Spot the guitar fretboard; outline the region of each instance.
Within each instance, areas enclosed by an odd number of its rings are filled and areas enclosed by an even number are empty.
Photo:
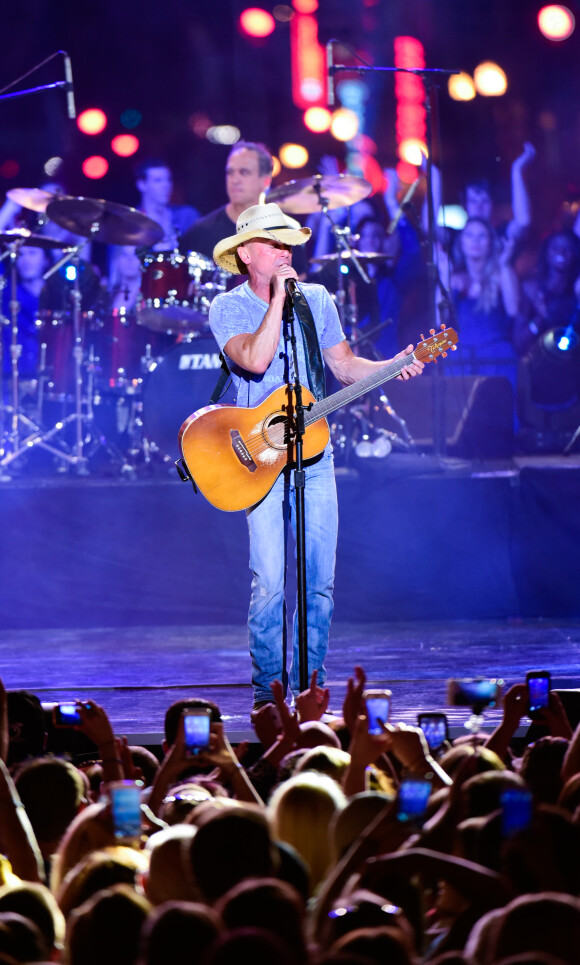
[[[411,364],[415,359],[415,354],[411,353],[403,358],[377,369],[367,377],[346,387],[318,402],[305,415],[305,425],[307,426],[365,394],[397,376],[405,365]]]

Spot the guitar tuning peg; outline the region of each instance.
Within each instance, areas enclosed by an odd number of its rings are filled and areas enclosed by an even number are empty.
[[[434,328],[429,329],[430,335],[435,335],[436,333]]]
[[[457,346],[456,345],[452,345],[451,348],[452,351],[456,351],[457,350]]]
[[[425,339],[424,334],[421,333],[420,337],[421,341],[424,341]]]
[[[440,327],[442,331],[445,331],[447,326],[446,325],[445,323],[441,323],[441,325]]]
[[[442,355],[443,358],[446,358],[447,356],[447,352],[443,352]]]

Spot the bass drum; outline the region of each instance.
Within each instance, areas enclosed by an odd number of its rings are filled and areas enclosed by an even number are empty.
[[[207,405],[218,380],[221,368],[218,345],[212,337],[198,337],[179,343],[152,368],[144,383],[143,394],[143,424],[145,438],[156,446],[164,457],[174,460],[179,458],[178,434],[182,424],[194,411]]]

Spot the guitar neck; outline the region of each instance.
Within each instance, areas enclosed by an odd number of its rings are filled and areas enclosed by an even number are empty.
[[[327,416],[337,409],[348,404],[358,398],[399,375],[403,367],[415,361],[415,354],[411,353],[403,358],[389,363],[383,367],[378,368],[367,377],[348,386],[314,404],[312,408],[305,415],[305,426],[309,425],[321,418]]]

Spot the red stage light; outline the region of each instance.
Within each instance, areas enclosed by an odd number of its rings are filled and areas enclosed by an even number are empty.
[[[396,168],[400,181],[405,184],[411,184],[417,179],[417,171],[416,167],[401,159],[397,164]]]
[[[312,14],[317,10],[319,5],[318,0],[293,0],[293,5],[295,10],[300,13],[305,14]]]
[[[318,42],[318,24],[316,18],[310,14],[297,13],[290,22],[290,34],[292,85],[292,97],[295,105],[304,110],[314,106],[323,106],[326,88],[325,52]]]
[[[397,167],[401,180],[410,183],[415,180],[416,172],[411,176],[412,166],[402,156],[401,148],[408,140],[424,143],[426,131],[425,91],[422,79],[417,75],[410,73],[396,73],[395,78],[395,93],[397,102],[396,113],[396,126],[397,152],[402,159]],[[424,51],[421,42],[415,38],[407,36],[398,36],[394,41],[395,66],[410,69],[424,68],[425,64]]]
[[[111,142],[111,147],[114,153],[123,157],[128,157],[134,154],[139,149],[139,140],[135,135],[129,134],[121,134],[114,137]]]
[[[77,118],[77,126],[83,133],[93,135],[101,133],[105,128],[107,124],[107,115],[100,109],[94,108],[83,111]]]
[[[16,177],[20,171],[20,165],[16,160],[10,159],[3,162],[0,166],[0,176],[4,178],[9,179]]]
[[[239,21],[242,31],[248,35],[253,37],[262,38],[271,34],[275,28],[275,21],[271,14],[260,8],[247,8],[241,13]]]
[[[83,173],[87,178],[94,179],[100,179],[107,173],[109,166],[108,162],[104,157],[96,155],[87,158],[83,161],[82,168]]]

